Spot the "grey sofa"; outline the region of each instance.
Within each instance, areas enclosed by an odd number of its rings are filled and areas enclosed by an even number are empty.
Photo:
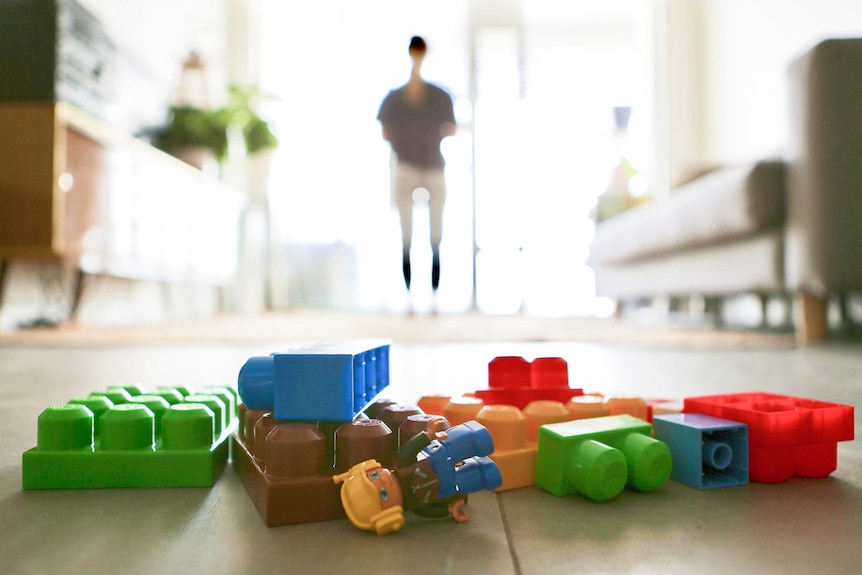
[[[827,306],[830,297],[862,290],[862,39],[831,39],[818,44],[788,67],[790,139],[787,157],[717,170],[673,190],[667,199],[643,205],[597,225],[588,260],[596,275],[597,294],[621,301],[644,298],[702,296],[714,299],[741,293],[790,295],[796,303],[794,322],[799,339],[807,341],[828,337]]]

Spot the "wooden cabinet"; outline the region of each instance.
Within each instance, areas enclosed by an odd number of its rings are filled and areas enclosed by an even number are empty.
[[[227,285],[236,273],[238,254],[240,221],[245,202],[245,196],[176,159],[114,129],[65,103],[11,103],[0,105],[0,260],[31,259],[56,259],[83,272],[168,282],[185,281]]]

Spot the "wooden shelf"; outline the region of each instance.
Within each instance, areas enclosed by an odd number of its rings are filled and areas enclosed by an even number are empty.
[[[0,105],[0,260],[29,259],[56,259],[83,272],[157,281],[203,282],[223,286],[231,281],[237,270],[240,220],[246,200],[244,195],[180,161],[121,132],[65,103],[8,103]]]

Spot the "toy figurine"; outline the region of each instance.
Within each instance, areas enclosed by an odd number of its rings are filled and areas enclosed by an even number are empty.
[[[474,420],[443,430],[445,418],[434,418],[429,423],[429,428],[406,442],[399,451],[397,469],[391,470],[383,467],[375,460],[367,460],[352,467],[346,472],[333,477],[334,483],[342,483],[341,500],[347,516],[356,527],[373,531],[381,536],[398,530],[404,525],[403,510],[408,509],[423,517],[452,517],[459,522],[467,521],[468,517],[462,507],[466,502],[468,493],[484,490],[494,490],[502,485],[502,477],[496,464],[487,456],[493,452],[493,441],[487,429]]]

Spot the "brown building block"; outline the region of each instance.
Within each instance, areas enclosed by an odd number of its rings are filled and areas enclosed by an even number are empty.
[[[233,464],[265,524],[269,527],[344,518],[345,514],[340,501],[340,488],[332,480],[336,463],[336,451],[341,464],[346,468],[365,459],[378,458],[383,461],[391,460],[392,432],[382,421],[365,419],[341,424],[302,422],[283,422],[275,420],[271,413],[251,410],[240,405],[241,426],[234,437]]]
[[[404,425],[407,435],[423,431],[428,417],[417,408],[408,406],[379,410],[381,419],[359,419],[345,423],[277,421],[270,412],[250,410],[240,404],[240,424],[233,438],[233,465],[264,522],[269,527],[346,518],[340,499],[340,485],[334,484],[333,475],[365,460],[375,459],[385,466],[391,466],[395,460],[397,433],[393,434],[389,426]]]

